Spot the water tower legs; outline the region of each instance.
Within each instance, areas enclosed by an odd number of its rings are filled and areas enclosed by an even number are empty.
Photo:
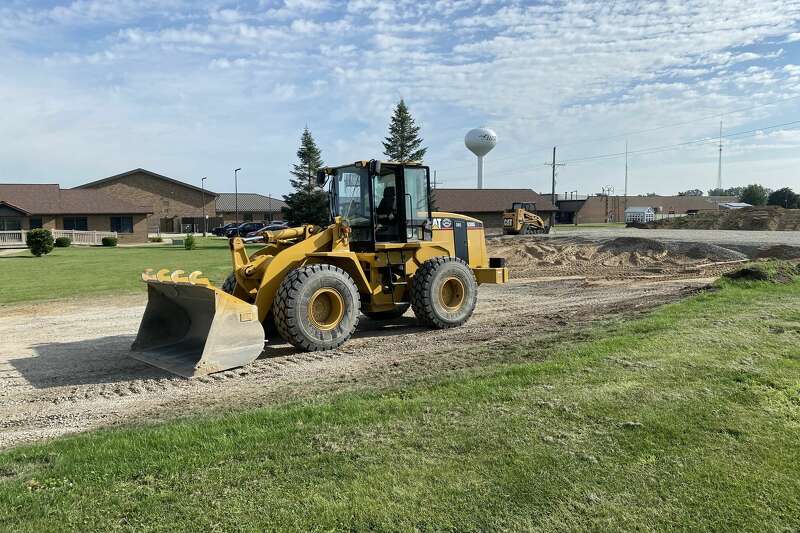
[[[477,156],[477,188],[482,190],[483,186],[483,156]]]

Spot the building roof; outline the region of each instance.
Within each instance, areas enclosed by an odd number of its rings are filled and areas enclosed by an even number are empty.
[[[718,205],[722,208],[735,209],[748,207],[752,207],[752,205],[748,203],[742,202],[723,202]]]
[[[60,215],[69,214],[73,215],[108,214],[144,214],[153,213],[151,208],[138,206],[110,195],[99,190],[89,189],[61,189],[58,184],[0,184],[0,201],[26,214],[37,215]]]
[[[596,196],[592,197],[587,200],[587,208],[593,205],[605,205],[607,197],[609,202],[619,203],[619,205],[627,205],[627,207],[651,207],[655,209],[659,209],[664,212],[672,211],[679,212],[685,212],[689,210],[715,210],[720,203],[738,200],[734,197],[682,196],[623,196],[617,195],[608,197],[602,196]]]
[[[526,202],[535,203],[537,211],[544,212],[557,211],[556,207],[544,196],[537,193],[530,189],[460,189],[439,188],[435,190],[435,203],[437,210],[460,213],[499,212],[505,211],[511,208],[513,202]]]
[[[653,208],[648,206],[646,207],[629,207],[625,209],[626,213],[630,212],[631,213],[652,212]]]
[[[75,187],[77,189],[90,188],[100,184],[116,180],[123,179],[129,176],[137,174],[144,174],[151,177],[167,181],[176,185],[188,188],[196,191],[200,191],[211,196],[218,196],[215,192],[192,185],[188,183],[171,178],[142,168],[138,168],[129,171],[83,184]]]
[[[239,212],[247,211],[258,212],[277,212],[287,205],[283,200],[255,193],[238,193],[238,208]],[[219,193],[216,199],[215,206],[217,212],[234,212],[236,209],[236,193]]]

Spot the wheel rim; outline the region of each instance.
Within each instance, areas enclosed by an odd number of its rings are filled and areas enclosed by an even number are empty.
[[[449,311],[457,311],[462,305],[465,298],[465,288],[463,283],[459,278],[451,277],[444,280],[439,293],[439,299],[442,306]]]
[[[344,315],[344,301],[340,293],[334,289],[325,287],[317,290],[309,300],[308,307],[308,318],[312,325],[321,330],[331,330],[337,327]]]

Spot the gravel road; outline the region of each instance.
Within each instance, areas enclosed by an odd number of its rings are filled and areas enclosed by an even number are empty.
[[[411,313],[394,321],[381,323],[363,317],[356,334],[341,350],[314,354],[296,353],[288,345],[270,344],[254,365],[194,380],[178,378],[130,358],[128,352],[144,308],[144,296],[135,296],[3,307],[0,334],[0,448],[94,428],[132,422],[157,420],[206,410],[217,411],[236,406],[258,406],[326,391],[393,386],[437,374],[498,361],[498,347],[523,338],[542,337],[622,313],[632,313],[672,301],[708,283],[709,279],[588,281],[582,278],[542,280],[516,279],[504,286],[481,286],[479,304],[473,317],[465,327],[439,331],[418,328]],[[34,319],[47,327],[30,327]]]

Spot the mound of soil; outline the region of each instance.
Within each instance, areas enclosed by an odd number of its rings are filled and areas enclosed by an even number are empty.
[[[763,259],[768,258],[788,260],[795,259],[800,259],[800,247],[785,245],[775,245],[758,251],[755,257],[758,259]]]
[[[637,237],[620,237],[599,243],[574,239],[541,239],[534,237],[504,238],[488,239],[487,245],[490,257],[504,257],[513,277],[528,277],[543,273],[551,274],[555,271],[565,274],[602,272],[611,269],[672,269],[714,263],[742,260],[748,258],[743,254],[717,245],[700,243],[664,243],[656,240]]]
[[[786,209],[776,206],[755,206],[741,209],[724,210],[656,221],[647,224],[647,228],[678,229],[709,229],[732,230],[774,231],[793,231],[800,230],[800,209]]]
[[[739,281],[769,281],[773,283],[790,283],[800,275],[800,266],[786,261],[770,261],[762,263],[751,263],[723,275],[727,279]]]

